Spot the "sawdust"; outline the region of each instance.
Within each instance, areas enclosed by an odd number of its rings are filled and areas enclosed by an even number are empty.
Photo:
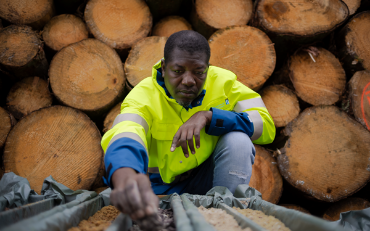
[[[234,208],[235,210],[252,220],[254,222],[266,229],[270,231],[290,231],[290,229],[285,226],[281,221],[276,218],[272,216],[269,216],[260,211],[256,210],[246,209]]]
[[[207,209],[202,206],[201,206],[197,209],[199,209],[200,213],[204,216],[208,223],[209,223],[214,226],[215,229],[219,231],[230,231],[228,230],[237,231],[253,231],[249,228],[242,229],[237,222],[231,215],[227,214],[224,210],[220,209],[217,209],[213,208]]]

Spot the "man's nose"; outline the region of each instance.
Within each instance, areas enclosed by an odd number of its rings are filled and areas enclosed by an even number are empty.
[[[186,71],[183,75],[182,82],[183,85],[188,86],[192,86],[196,84],[195,79],[194,81],[194,76],[192,75],[190,71]]]

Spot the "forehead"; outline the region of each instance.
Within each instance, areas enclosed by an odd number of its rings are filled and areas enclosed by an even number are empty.
[[[176,47],[177,48],[174,48],[170,54],[170,58],[169,62],[167,62],[169,65],[182,64],[184,65],[189,64],[206,65],[207,67],[207,57],[206,53],[202,52],[189,52],[185,50],[180,49]]]

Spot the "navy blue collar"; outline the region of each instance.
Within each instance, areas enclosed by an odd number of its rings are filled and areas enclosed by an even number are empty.
[[[204,88],[201,93],[194,99],[188,107],[184,107],[187,111],[190,109],[191,109],[194,107],[201,106],[206,93],[206,91]],[[165,85],[164,78],[162,77],[161,68],[158,68],[157,71],[157,79],[156,79],[158,84],[163,88],[166,94],[169,98],[173,99]]]

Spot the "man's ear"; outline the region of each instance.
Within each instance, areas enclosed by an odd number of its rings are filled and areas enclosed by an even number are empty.
[[[163,58],[161,60],[161,64],[162,76],[164,76],[165,62]]]

